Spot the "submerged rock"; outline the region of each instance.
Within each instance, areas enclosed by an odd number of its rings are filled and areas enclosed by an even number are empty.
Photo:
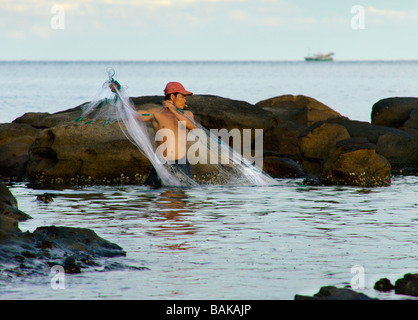
[[[334,286],[325,286],[320,288],[319,292],[313,295],[312,297],[310,296],[295,295],[294,299],[297,300],[377,300],[376,298],[372,298],[362,293],[359,293],[351,289],[345,288],[338,288]]]
[[[418,274],[414,274],[408,273],[409,274],[405,274],[403,278],[399,279],[395,282],[395,293],[398,294],[408,295],[418,297]]]
[[[4,213],[4,210],[0,212],[0,279],[33,274],[42,274],[49,273],[49,267],[56,265],[62,265],[67,273],[76,273],[81,271],[81,269],[94,265],[98,265],[95,261],[105,258],[123,257],[127,254],[121,247],[100,237],[91,229],[83,228],[52,226],[39,227],[33,232],[22,232],[19,227],[18,220],[23,220],[29,216],[25,214],[24,218],[12,214]],[[4,185],[0,183],[0,204],[18,209],[16,200]]]
[[[300,178],[305,177],[305,173],[302,168],[297,162],[292,159],[274,156],[265,156],[263,160],[263,170],[273,178]]]
[[[375,290],[383,292],[388,292],[394,289],[395,288],[392,283],[391,283],[389,279],[385,278],[381,278],[375,283],[374,288]]]

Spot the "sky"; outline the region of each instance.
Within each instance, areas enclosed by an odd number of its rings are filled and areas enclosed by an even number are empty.
[[[368,1],[358,0],[148,0],[59,0],[55,1],[41,0],[0,0],[0,60],[303,60],[304,56],[321,52],[335,52],[335,60],[418,60],[418,0],[372,0]]]

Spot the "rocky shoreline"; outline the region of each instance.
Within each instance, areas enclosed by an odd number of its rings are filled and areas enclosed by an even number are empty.
[[[31,232],[22,232],[19,227],[19,222],[28,220],[32,217],[18,209],[18,204],[15,198],[6,185],[0,182],[0,284],[17,278],[40,275],[49,275],[52,267],[57,266],[62,267],[65,273],[80,273],[83,269],[92,268],[96,271],[101,271],[117,269],[136,269],[142,270],[148,268],[128,266],[121,262],[108,260],[118,257],[125,257],[126,253],[121,247],[100,237],[91,229],[83,228],[56,226],[42,226]]]
[[[394,285],[386,278],[382,278],[377,281],[374,286],[373,289],[380,292],[389,292],[393,291],[397,295],[402,295],[406,298],[414,297],[418,297],[418,274],[413,274],[407,273],[403,277],[396,280]],[[294,300],[379,300],[368,296],[363,293],[357,292],[349,287],[339,288],[332,286],[323,286],[317,293],[312,296],[295,295]]]
[[[253,105],[246,102],[208,95],[189,96],[188,105],[198,122],[208,129],[263,129],[263,169],[274,178],[307,178],[307,183],[312,182],[323,184],[348,185],[369,187],[390,185],[392,174],[416,175],[418,170],[418,98],[389,98],[378,101],[371,109],[371,123],[351,120],[311,97],[284,95],[261,101]],[[10,123],[0,124],[0,176],[2,181],[28,181],[37,184],[142,184],[147,176],[150,163],[122,133],[117,123],[109,125],[74,123],[81,113],[81,105],[74,108],[52,114],[46,113],[27,113]],[[155,107],[164,99],[161,95],[131,98],[137,108],[144,109]],[[211,174],[204,165],[192,165],[192,176],[203,184]]]

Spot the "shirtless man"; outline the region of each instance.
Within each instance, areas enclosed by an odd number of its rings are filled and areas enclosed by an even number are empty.
[[[165,147],[163,155],[169,163],[171,163],[190,177],[190,165],[187,160],[185,147],[186,145],[185,141],[180,141],[180,139],[186,139],[186,135],[189,130],[195,129],[195,125],[193,121],[193,113],[189,111],[184,110],[186,103],[186,97],[194,94],[188,91],[178,82],[169,82],[164,90],[165,100],[163,103],[163,108],[156,108],[148,110],[138,110],[137,118],[148,123],[150,120],[156,133],[161,129],[165,129],[170,130],[170,134],[165,136],[162,141],[157,141],[157,145],[159,146],[165,143]],[[148,177],[144,185],[156,187],[161,186],[161,182],[154,168],[155,167],[151,167]],[[184,136],[178,133],[185,132]]]

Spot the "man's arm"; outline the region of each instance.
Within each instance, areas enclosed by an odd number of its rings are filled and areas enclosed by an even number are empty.
[[[137,110],[137,114],[135,114],[135,116],[136,118],[145,122],[148,122],[154,120],[155,116],[154,113],[159,109],[151,109],[147,110]]]

